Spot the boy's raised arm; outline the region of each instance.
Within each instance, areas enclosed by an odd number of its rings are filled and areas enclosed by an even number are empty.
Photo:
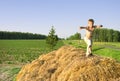
[[[99,28],[103,27],[103,25],[95,25],[95,28]]]
[[[86,29],[88,27],[85,27],[81,26],[80,29]]]

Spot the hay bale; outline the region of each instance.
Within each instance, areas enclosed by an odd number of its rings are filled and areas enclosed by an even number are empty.
[[[71,46],[64,46],[59,49],[55,51],[51,52],[47,54],[42,55],[37,59],[33,61],[32,62],[32,63],[25,65],[18,74],[16,78],[17,81],[119,81],[120,79],[120,63],[119,63],[112,59],[98,56],[94,55],[90,57],[85,57],[85,52],[81,49],[75,48]]]

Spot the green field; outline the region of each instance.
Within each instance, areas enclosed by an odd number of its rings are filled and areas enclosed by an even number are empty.
[[[0,40],[0,81],[11,81],[19,71],[20,69],[24,64],[29,63],[33,60],[37,58],[42,54],[49,53],[47,52],[53,51],[47,47],[49,46],[47,45],[45,40]],[[63,45],[63,42],[61,41],[60,40],[55,48],[56,49],[57,49]]]
[[[45,41],[46,40],[0,40],[0,81],[8,81],[12,80],[19,71],[22,66],[27,63],[29,63],[33,60],[39,57],[39,55],[48,53],[49,52],[53,50],[49,49]],[[115,42],[117,43],[109,42],[110,43],[102,42],[94,42],[93,45],[93,54],[95,54],[107,57],[113,58],[117,60],[118,61],[120,61],[120,43]],[[57,45],[54,49],[58,49],[60,47],[64,45],[70,45],[74,46],[78,48],[83,48],[81,49],[86,50],[86,45],[83,40],[64,40],[62,41],[63,40],[59,41]]]
[[[100,56],[109,57],[114,59],[118,61],[120,61],[120,43],[118,42],[93,42],[93,46],[92,51],[93,49],[93,54],[100,55]],[[72,41],[68,40],[69,41],[65,41],[64,40],[65,44],[69,44],[74,46],[78,48],[84,48],[82,49],[86,50],[86,45],[84,41],[82,40],[79,41],[77,40]]]
[[[0,40],[0,63],[4,64],[3,63],[7,64],[5,63],[10,64],[15,64],[26,63],[30,62],[36,58],[40,55],[48,52],[51,51],[48,47],[45,40]],[[59,41],[57,46],[54,48],[56,49],[61,46],[63,45],[62,41]]]

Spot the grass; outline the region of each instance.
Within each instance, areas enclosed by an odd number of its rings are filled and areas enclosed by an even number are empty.
[[[51,49],[49,49],[47,45],[45,40],[0,40],[0,67],[1,65],[0,70],[0,81],[11,81],[13,78],[14,80],[12,81],[16,81],[15,80],[15,78],[14,78],[21,68],[22,65],[23,67],[23,64],[29,63],[33,60],[37,58],[42,54],[43,54],[47,53],[51,51]],[[62,41],[59,41],[55,48],[56,49],[57,49],[64,44],[63,43]],[[13,65],[18,65],[17,67]]]
[[[12,81],[16,81],[15,80],[14,76],[15,77],[17,73],[18,73],[20,69],[23,64],[29,63],[33,60],[37,58],[42,54],[45,54],[51,51],[48,47],[45,41],[46,40],[0,40],[0,81],[10,81],[14,78],[14,80]],[[107,43],[108,42],[94,42],[93,45],[93,54],[101,55],[101,56],[113,58],[117,60],[118,61],[120,61],[120,43],[116,42],[115,43],[111,42]],[[54,48],[57,49],[62,46],[65,45],[70,45],[74,46],[78,48],[83,48],[81,49],[86,50],[86,45],[84,41],[82,40],[66,40],[62,41],[63,40],[59,41],[56,47]]]
[[[48,47],[45,41],[46,40],[0,40],[0,63],[14,64],[21,63],[26,63],[30,62],[35,59],[38,58],[39,55],[46,53],[50,51],[51,51]],[[54,48],[56,49],[63,45],[62,41],[59,41],[56,47]]]
[[[108,57],[112,58],[118,61],[120,61],[120,57],[119,59],[120,55],[120,43],[118,42],[93,42],[93,47],[92,51],[93,49],[93,54],[102,55],[100,56]],[[86,45],[84,41],[83,40],[77,41],[79,40],[71,40],[73,41],[69,40],[68,41],[64,41],[65,44],[72,45],[78,48],[84,48],[82,49],[86,50]]]
[[[7,64],[3,64],[1,65],[0,66],[0,81],[12,81],[15,76],[16,78],[16,74],[20,71],[21,67],[22,66],[16,65],[11,64],[13,65],[10,64],[9,65]]]
[[[95,42],[93,49],[93,52],[96,54],[101,55],[106,57],[110,57],[116,59],[118,61],[120,61],[120,57],[119,59],[120,55],[120,43],[116,42],[118,43],[114,43],[110,42],[109,43],[103,42],[104,43]]]

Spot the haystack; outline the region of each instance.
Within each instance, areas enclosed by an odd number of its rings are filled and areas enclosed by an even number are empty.
[[[101,56],[94,55],[90,57],[85,57],[85,52],[81,49],[75,48],[71,46],[64,46],[59,49],[55,51],[49,52],[51,53],[41,55],[39,58],[33,61],[31,61],[33,62],[22,67],[21,71],[18,74],[16,78],[16,81],[119,81],[120,79],[120,63],[110,58],[101,57]]]

